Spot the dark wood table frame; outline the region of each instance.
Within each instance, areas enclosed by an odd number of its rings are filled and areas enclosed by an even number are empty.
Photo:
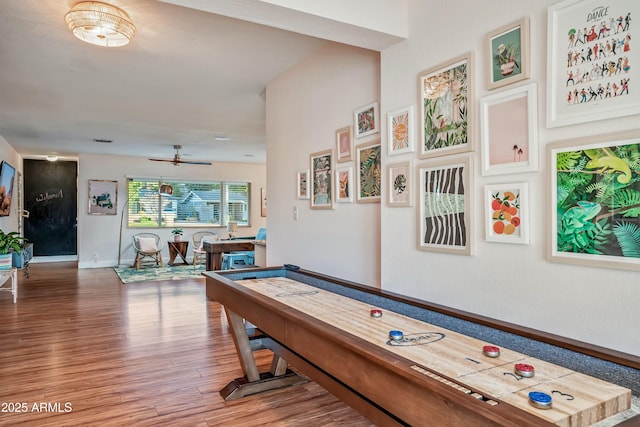
[[[210,271],[221,270],[222,268],[222,263],[223,253],[227,253],[237,251],[254,251],[254,244],[252,240],[227,240],[221,241],[203,242],[203,249],[207,252],[206,263],[206,270]]]
[[[186,259],[189,241],[177,241],[168,241],[170,259],[168,265],[175,265],[175,260],[178,256],[182,259],[183,263],[188,265],[190,263]]]

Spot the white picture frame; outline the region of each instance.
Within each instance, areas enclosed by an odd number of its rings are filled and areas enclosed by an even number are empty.
[[[452,159],[447,161],[432,162],[418,165],[417,170],[418,175],[419,207],[417,217],[417,250],[438,252],[468,256],[472,254],[472,236],[471,211],[473,204],[472,162],[471,157],[467,156],[456,160]]]
[[[629,25],[631,16],[636,20],[640,14],[640,2],[633,0],[622,0],[606,3],[596,0],[565,0],[548,7],[547,64],[547,127],[556,127],[603,120],[640,113],[640,91],[629,89],[640,63],[640,49],[630,45],[636,43],[640,32],[632,31],[638,25]],[[614,39],[616,43],[615,55],[608,47]],[[614,65],[612,73],[608,65],[611,61]],[[621,61],[619,70],[616,64]]]
[[[518,244],[530,244],[528,182],[522,182],[518,183],[505,183],[485,185],[484,193],[485,211],[485,241],[492,242]]]
[[[483,97],[480,102],[482,176],[519,173],[537,171],[539,154],[538,146],[537,85],[533,83],[505,90]]]
[[[336,168],[336,181],[335,185],[336,197],[336,202],[343,203],[349,203],[353,202],[353,194],[355,190],[355,184],[353,180],[353,166],[342,166]]]
[[[392,111],[387,114],[387,124],[388,156],[414,152],[415,148],[415,110],[413,105],[402,108]]]
[[[361,138],[381,132],[380,131],[380,127],[379,102],[374,102],[359,108],[354,111],[354,122],[353,127],[355,135],[355,138]]]
[[[387,206],[392,207],[408,207],[413,206],[413,195],[414,191],[413,186],[413,169],[411,161],[404,161],[406,162],[393,163],[387,165],[387,187],[388,191]]]

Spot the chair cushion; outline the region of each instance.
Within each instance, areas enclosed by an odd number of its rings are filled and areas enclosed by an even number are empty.
[[[157,252],[158,250],[156,242],[156,239],[152,237],[140,237],[138,238],[137,239],[139,248],[141,252],[146,252],[148,253]]]

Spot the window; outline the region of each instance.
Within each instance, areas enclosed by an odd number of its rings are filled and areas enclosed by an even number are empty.
[[[250,183],[243,183],[176,181],[161,181],[157,179],[150,179],[128,178],[128,227],[181,227],[226,226],[230,221],[234,221],[241,225],[250,225],[250,213]],[[160,193],[160,187],[165,184],[171,185],[173,191],[170,195]]]

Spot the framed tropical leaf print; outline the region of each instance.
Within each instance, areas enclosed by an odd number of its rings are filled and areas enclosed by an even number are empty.
[[[548,162],[551,171],[550,184],[550,235],[548,253],[551,261],[640,271],[640,131],[614,135],[563,141],[548,145]]]
[[[472,52],[446,63],[425,71],[418,76],[419,89],[420,123],[421,133],[419,157],[426,158],[472,151],[472,141],[469,130],[474,129],[472,125],[473,111],[472,83],[474,77],[472,73]]]
[[[364,144],[358,145],[356,150],[357,156],[358,176],[357,183],[357,196],[356,200],[358,203],[373,202],[379,202],[381,197],[381,145],[379,140],[373,143]]]
[[[413,205],[413,195],[412,177],[413,173],[411,161],[391,164],[387,165],[388,175],[388,181],[387,185],[388,191],[388,198],[387,205],[391,207],[404,207]]]
[[[380,132],[379,113],[379,102],[375,102],[359,108],[354,111],[354,121],[355,137],[360,138]]]

